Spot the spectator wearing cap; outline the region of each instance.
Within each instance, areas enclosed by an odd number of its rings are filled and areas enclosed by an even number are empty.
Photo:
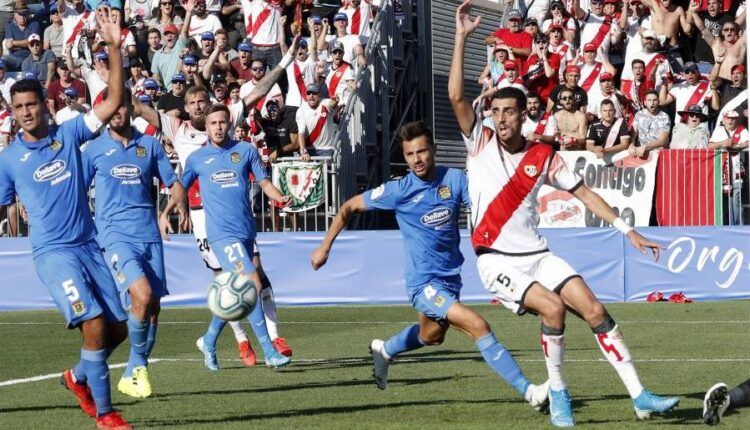
[[[608,62],[607,57],[611,43],[611,33],[617,30],[617,25],[613,26],[611,18],[603,14],[603,0],[590,0],[589,5],[589,11],[584,11],[580,6],[580,2],[574,2],[575,12],[575,16],[579,21],[581,28],[580,37],[581,47],[590,44],[594,46],[595,58],[600,61],[604,62]],[[614,74],[614,70],[609,72]]]
[[[154,54],[151,66],[152,77],[163,84],[161,85],[170,91],[172,83],[172,78],[179,70],[179,61],[183,51],[187,44],[188,38],[188,29],[190,25],[190,17],[192,14],[192,3],[186,4],[186,18],[179,30],[174,24],[165,25],[163,32],[165,41],[162,48]]]
[[[211,88],[210,101],[213,103],[218,103],[228,105],[230,104],[230,101],[228,93],[228,85],[225,77],[217,74],[211,82],[210,90]]]
[[[199,64],[198,60],[195,56],[191,55],[185,55],[182,59],[181,73],[184,75],[187,80],[187,88],[194,86],[199,78]]]
[[[243,12],[245,27],[245,37],[252,43],[254,58],[263,59],[266,64],[273,69],[281,60],[282,54],[279,44],[279,40],[284,34],[284,30],[281,24],[281,17],[283,5],[278,1],[256,0],[249,1],[243,0]]]
[[[56,124],[61,124],[66,121],[87,112],[87,108],[84,104],[80,103],[80,95],[76,89],[72,87],[68,87],[61,94],[63,102],[63,107],[55,112],[53,117]]]
[[[489,100],[494,93],[501,88],[510,87],[516,88],[520,90],[525,94],[527,94],[528,90],[519,75],[518,65],[513,60],[507,60],[504,64],[504,77],[496,85],[487,87],[474,101],[473,105],[477,105]]]
[[[655,90],[647,92],[644,103],[644,108],[637,112],[635,115],[632,128],[634,137],[628,149],[630,155],[643,158],[648,156],[649,151],[660,148],[665,147],[668,143],[670,131],[670,120],[669,115],[665,112],[660,110],[659,95]]]
[[[721,124],[717,125],[710,139],[708,146],[713,149],[721,149],[719,148],[739,150],[747,149],[750,141],[750,133],[744,125],[740,124],[740,114],[734,110],[730,110],[723,113],[721,120]]]
[[[719,111],[723,110],[727,104],[738,96],[747,89],[746,72],[746,67],[742,64],[737,64],[731,68],[731,80],[724,80],[718,76],[718,71],[721,65],[716,63],[708,79],[712,82],[712,86],[715,90],[713,95],[711,104],[713,109]],[[747,100],[744,103],[744,110],[747,106]]]
[[[371,0],[350,0],[342,2],[342,6],[337,12],[347,15],[348,19],[347,24],[347,34],[362,36],[369,39],[371,32],[370,24],[374,17],[375,13],[377,7],[373,5]]]
[[[608,72],[602,72],[599,78],[599,87],[598,91],[589,92],[587,108],[586,112],[589,117],[589,122],[593,121],[593,118],[600,117],[600,108],[602,101],[609,100],[614,107],[616,119],[624,117],[624,107],[627,102],[626,98],[616,90],[614,83],[614,76]]]
[[[545,35],[540,33],[535,36],[532,54],[527,58],[527,72],[524,78],[527,88],[534,93],[538,94],[545,107],[552,91],[559,83],[559,71],[562,61],[561,56],[549,51],[549,38]]]
[[[58,10],[62,19],[63,25],[63,51],[68,46],[75,47],[72,52],[73,58],[79,58],[79,46],[82,36],[89,37],[93,40],[96,22],[95,21],[95,13],[85,7],[83,0],[72,0],[69,5],[66,0],[59,0],[57,3]]]
[[[0,59],[0,94],[9,106],[11,99],[10,92],[10,88],[16,81],[14,78],[6,76],[6,66],[4,60]]]
[[[311,36],[305,38],[309,45],[317,46],[318,51],[318,55],[321,60],[328,54],[329,42],[336,37],[328,33],[329,27],[327,18],[322,18],[319,16],[311,16],[307,21],[307,25],[310,30]],[[322,51],[319,47],[322,46]]]
[[[267,117],[260,118],[260,126],[265,135],[264,139],[269,152],[269,161],[274,164],[278,158],[292,156],[299,146],[298,127],[296,120],[296,113],[293,115],[281,108],[275,100],[268,103],[267,108]]]
[[[578,85],[580,86],[590,95],[595,92],[598,92],[600,87],[599,82],[600,75],[605,72],[614,75],[617,71],[608,60],[597,61],[597,50],[594,44],[589,43],[583,46],[583,62],[580,66],[581,72]]]
[[[159,97],[159,85],[157,81],[151,78],[146,78],[143,84],[143,94],[149,97],[152,103],[158,102]]]
[[[14,8],[15,0],[0,0],[0,41],[5,39],[6,30],[8,23],[12,20],[14,12]],[[4,45],[0,43],[0,56],[3,52]]]
[[[94,107],[104,100],[104,96],[107,85],[109,74],[109,61],[107,52],[97,52],[92,55],[92,68],[83,63],[79,68],[73,59],[71,51],[71,46],[67,44],[65,53],[66,62],[68,69],[76,75],[82,77],[88,88],[88,93],[91,98],[91,106]]]
[[[682,121],[675,124],[672,133],[672,139],[669,146],[670,149],[704,149],[708,147],[709,137],[708,127],[704,124],[708,121],[708,116],[704,114],[701,107],[697,105],[690,105],[687,110],[678,112],[678,114],[682,117]]]
[[[548,100],[547,107],[547,111],[554,111],[559,110],[561,106],[558,99],[560,91],[567,89],[571,90],[573,93],[573,104],[577,110],[585,111],[588,103],[588,95],[586,91],[578,85],[579,80],[581,73],[580,67],[573,65],[567,65],[563,73],[564,82],[553,89]]]
[[[7,25],[5,37],[3,41],[4,51],[7,54],[3,57],[8,71],[17,71],[21,70],[22,63],[30,54],[28,47],[28,38],[33,34],[39,35],[42,34],[42,30],[38,22],[35,21],[29,22],[29,10],[23,2],[19,3],[14,11],[13,22]]]
[[[509,50],[508,46],[496,44],[493,48],[493,53],[491,59],[485,67],[478,80],[479,84],[483,86],[491,86],[495,85],[500,81],[505,78],[505,74],[504,63],[510,59],[509,54]]]
[[[239,44],[237,49],[239,53],[237,58],[230,61],[230,71],[232,75],[240,85],[252,79],[252,72],[251,68],[252,64],[252,54],[253,50],[251,45],[245,42]]]
[[[523,30],[523,14],[517,9],[509,9],[506,14],[508,21],[508,28],[501,28],[497,30],[485,39],[486,45],[506,45],[519,60],[521,63],[521,74],[525,74],[525,64],[526,58],[530,55],[533,42],[532,36]]]
[[[306,96],[306,89],[307,85],[318,82],[316,74],[317,52],[314,46],[309,46],[304,39],[300,40],[294,60],[286,69],[286,76],[289,87],[285,99],[285,109],[290,116],[294,116],[298,107],[303,103]]]
[[[206,0],[195,0],[193,7],[189,6],[190,2],[184,5],[186,11],[185,20],[189,27],[188,34],[191,37],[200,45],[201,41],[201,37],[204,33],[209,32],[214,33],[222,27],[222,25],[219,19],[216,15],[208,13],[206,7]],[[192,13],[187,10],[192,8]]]
[[[539,23],[538,23],[537,19],[532,17],[533,18],[527,18],[524,22],[524,31],[528,33],[532,36],[532,39],[538,34],[540,33]]]
[[[632,80],[634,79],[632,67],[633,61],[638,60],[642,61],[644,65],[643,76],[644,82],[646,86],[659,90],[662,85],[665,78],[671,75],[672,69],[669,62],[664,54],[658,51],[659,45],[656,35],[652,30],[643,30],[640,35],[640,43],[642,47],[641,51],[626,56],[626,61],[628,61],[624,66],[621,78],[621,88],[632,85]]]
[[[129,76],[125,83],[126,88],[130,90],[132,95],[137,97],[144,93],[144,84],[146,79],[146,75],[144,73],[144,68],[143,64],[140,60],[136,60],[130,62],[129,69]]]
[[[660,105],[664,106],[675,102],[675,111],[685,111],[688,106],[695,104],[702,108],[704,113],[708,114],[708,108],[713,96],[713,90],[710,83],[706,80],[702,79],[696,63],[689,62],[684,64],[683,81],[675,84],[670,80],[660,87],[659,99]],[[675,123],[680,121],[679,115],[675,114]]]
[[[77,103],[82,104],[86,103],[86,98],[87,92],[85,83],[78,79],[74,79],[68,67],[67,62],[63,59],[59,59],[56,64],[56,71],[59,78],[52,81],[48,87],[46,93],[45,103],[51,116],[54,117],[56,112],[66,106],[66,100],[63,93],[68,89],[75,89],[77,96]]]
[[[330,54],[334,45],[339,42],[344,46],[344,56],[343,60],[353,65],[361,67],[367,64],[364,55],[364,47],[368,40],[362,36],[347,34],[348,19],[347,15],[342,13],[337,13],[334,17],[334,37],[328,44],[327,50]],[[318,50],[326,50],[325,45],[321,46],[321,40],[319,40]]]
[[[551,37],[550,32],[553,28],[559,30],[563,40],[572,43],[574,43],[577,30],[576,22],[567,11],[562,1],[563,0],[552,0],[549,4],[549,10],[544,16],[541,21],[542,22],[541,31]]]
[[[586,141],[586,149],[596,154],[597,158],[603,158],[608,155],[613,155],[617,153],[628,149],[630,142],[630,134],[627,123],[623,118],[616,116],[615,107],[614,103],[608,99],[603,99],[597,109],[600,117],[589,126]]]
[[[146,25],[151,29],[156,28],[162,36],[161,44],[166,44],[167,42],[165,34],[165,29],[169,26],[174,26],[178,29],[183,25],[183,17],[176,12],[175,0],[154,0],[154,7],[150,18],[145,21]],[[179,34],[179,30],[176,30],[174,34]]]
[[[181,73],[177,73],[172,77],[171,84],[171,90],[160,97],[157,105],[157,109],[159,112],[186,120],[189,118],[184,108],[185,103],[184,96],[187,89],[187,81],[185,75]]]
[[[332,54],[332,63],[325,76],[325,83],[326,93],[330,96],[336,96],[343,107],[348,99],[348,94],[355,91],[355,78],[353,66],[343,60],[344,52],[344,47],[342,43],[338,43],[333,46]]]
[[[202,70],[204,66],[206,61],[214,51],[216,45],[215,36],[213,32],[204,32],[200,37],[200,50],[197,55],[199,62],[199,70]]]
[[[25,74],[27,72],[34,73],[45,88],[49,86],[54,76],[55,66],[57,59],[52,51],[43,49],[41,38],[38,34],[31,34],[28,39],[28,46],[31,54],[22,62],[22,70]]]
[[[50,25],[45,29],[42,37],[45,50],[51,50],[57,58],[63,58],[64,34],[64,30],[63,21],[58,9],[57,3],[51,3],[48,9],[50,16]]]
[[[334,113],[339,100],[334,96],[329,99],[322,99],[319,85],[312,84],[307,87],[306,94],[307,103],[303,103],[297,111],[296,118],[298,133],[299,151],[303,161],[309,161],[309,156],[332,156],[335,149],[335,141],[336,127],[334,123]]]

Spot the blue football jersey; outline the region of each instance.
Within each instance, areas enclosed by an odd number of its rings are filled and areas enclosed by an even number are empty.
[[[460,239],[458,225],[461,204],[470,207],[467,177],[459,170],[437,166],[436,177],[433,181],[424,181],[412,173],[399,180],[386,182],[379,187],[365,192],[364,198],[367,209],[394,210],[404,239],[406,255],[405,275],[407,287],[416,287],[425,283],[436,277],[446,277],[458,275],[464,259],[459,249]]]
[[[267,176],[257,150],[249,142],[229,140],[224,147],[216,147],[210,143],[190,154],[187,158],[181,181],[186,188],[199,178],[202,201],[206,216],[206,227],[207,237],[210,243],[226,238],[245,239],[254,239],[256,234],[255,221],[253,217],[249,193],[251,183],[249,177],[251,172],[257,181],[265,180]]]
[[[14,139],[11,145],[0,153],[0,205],[14,204],[16,193],[28,211],[31,236],[32,252],[37,255],[54,248],[78,245],[95,238],[96,230],[88,207],[87,188],[83,178],[81,154],[79,145],[92,138],[102,123],[92,114],[81,115],[50,128],[48,137],[36,142],[26,142],[21,131]]]
[[[173,169],[159,141],[134,129],[133,138],[126,147],[120,142],[113,139],[107,127],[82,153],[84,182],[89,187],[93,181],[96,188],[95,218],[99,242],[105,248],[116,242],[160,242],[161,238],[157,224],[153,196],[154,189],[153,178],[158,177],[166,186],[170,186],[177,180]]]

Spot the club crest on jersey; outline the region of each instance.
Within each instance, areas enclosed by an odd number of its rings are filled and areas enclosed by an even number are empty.
[[[452,194],[450,188],[447,186],[443,185],[438,188],[438,194],[440,198],[444,200],[450,198]]]
[[[442,296],[437,296],[434,301],[434,305],[438,307],[442,307],[445,303],[445,298]]]
[[[116,276],[117,280],[120,284],[123,284],[125,281],[125,274],[122,272],[117,272]]]
[[[50,149],[53,151],[58,151],[62,148],[62,144],[60,141],[56,140],[54,140],[50,145]]]
[[[136,148],[136,156],[141,158],[145,158],[147,154],[147,149],[144,147],[139,146],[139,147]]]
[[[240,161],[240,153],[236,152],[232,152],[230,155],[231,162],[235,163],[239,163]]]
[[[81,300],[76,300],[75,302],[71,303],[71,308],[73,312],[76,316],[79,316],[86,312],[86,308],[84,304]]]
[[[536,166],[534,165],[525,165],[524,167],[524,171],[527,176],[532,177],[536,176],[538,174],[538,170]]]
[[[235,268],[237,272],[243,272],[245,267],[244,268],[244,264],[242,261],[238,261],[236,262],[235,263]]]

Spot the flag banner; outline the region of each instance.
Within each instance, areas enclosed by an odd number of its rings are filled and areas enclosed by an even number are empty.
[[[652,205],[659,151],[651,151],[646,159],[632,157],[625,151],[599,159],[591,151],[558,151],[569,169],[577,173],[582,179],[584,184],[602,197],[629,226],[648,226]],[[566,191],[558,190],[545,184],[540,190],[538,197],[540,222],[539,227],[555,228],[564,227],[608,227],[608,224],[586,209],[582,202]]]
[[[280,190],[282,194],[291,197],[291,203],[283,209],[288,212],[303,212],[315,208],[324,203],[326,190],[326,170],[323,163],[319,162],[286,161],[273,164],[272,179],[273,184]]]

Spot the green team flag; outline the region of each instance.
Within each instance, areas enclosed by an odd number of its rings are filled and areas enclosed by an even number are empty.
[[[284,209],[289,212],[303,212],[321,205],[325,199],[325,191],[324,168],[323,163],[315,162],[286,161],[273,164],[272,179],[273,184],[280,190],[282,194],[292,198],[291,204]]]

